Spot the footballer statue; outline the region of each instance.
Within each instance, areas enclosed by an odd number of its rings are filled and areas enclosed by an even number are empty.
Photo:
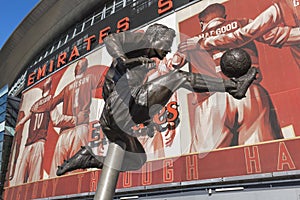
[[[161,60],[171,51],[171,47],[175,36],[175,31],[167,26],[159,24],[153,24],[147,28],[146,32],[123,32],[115,34],[111,34],[104,39],[105,46],[108,52],[112,57],[113,61],[106,75],[103,90],[103,95],[105,103],[100,120],[101,127],[104,133],[110,142],[108,152],[105,158],[94,154],[88,146],[83,147],[71,158],[58,167],[57,175],[61,175],[76,169],[95,168],[103,168],[97,190],[94,199],[112,199],[113,197],[119,172],[124,171],[139,170],[147,160],[144,149],[132,128],[139,124],[143,124],[147,127],[152,127],[152,117],[159,112],[162,107],[166,105],[170,98],[177,89],[184,88],[194,92],[227,92],[237,99],[244,98],[248,88],[255,78],[257,73],[256,68],[250,67],[246,72],[232,78],[224,79],[217,78],[195,73],[187,72],[179,69],[185,62],[180,65],[176,65],[176,69],[168,73],[148,82],[144,81],[147,74],[151,69],[155,68],[156,64],[151,58],[157,58]],[[225,68],[231,66],[224,64]],[[224,63],[230,62],[225,59]]]

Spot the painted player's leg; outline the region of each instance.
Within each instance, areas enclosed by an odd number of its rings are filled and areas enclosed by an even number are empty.
[[[253,84],[247,92],[247,96],[249,96],[249,98],[238,101],[228,96],[228,104],[231,110],[233,109],[237,111],[238,118],[236,123],[238,124],[238,130],[236,130],[238,133],[238,139],[234,145],[246,145],[253,144],[261,142],[269,141],[277,139],[282,139],[283,137],[279,124],[276,113],[271,100],[268,93],[261,85],[257,84]]]
[[[62,158],[57,158],[56,165],[57,163],[57,167],[55,170],[57,177],[71,171],[78,169],[94,168],[94,167],[98,168],[102,167],[102,161],[103,161],[102,157],[94,155],[90,147],[86,146],[88,139],[88,126],[84,124],[83,125],[79,125],[73,128],[69,129],[62,135],[59,137],[65,137],[60,141],[65,141],[64,147],[65,147],[64,151],[65,153],[61,155],[67,160],[62,160]],[[98,160],[101,160],[100,165]]]
[[[69,159],[60,163],[57,169],[56,174],[58,176],[60,176],[70,171],[77,170],[75,169],[97,168],[101,168],[102,166],[103,158],[99,156],[94,155],[90,147],[86,146],[84,146],[88,144],[88,125],[84,124],[75,127],[71,130],[70,131],[70,136],[72,137],[68,138],[73,141],[71,142],[70,143],[69,150],[70,154],[68,156]],[[98,160],[102,161],[100,162],[100,164]],[[80,165],[77,164],[80,163]],[[83,161],[82,159],[83,156]]]
[[[142,133],[144,134],[138,137],[137,138],[142,145],[145,150],[147,157],[148,161],[149,159],[151,160],[165,157],[165,153],[163,137],[164,132],[159,132],[158,130],[154,130],[153,137],[149,137],[147,134],[149,133]]]
[[[16,174],[15,184],[17,185],[22,184],[27,182],[28,172],[28,162],[29,158],[33,155],[30,154],[30,146],[26,146],[23,151],[22,156],[20,158],[20,162],[18,170]]]
[[[43,141],[38,141],[31,145],[31,151],[32,155],[29,161],[29,167],[28,182],[32,182],[40,180],[43,178],[43,169],[44,151],[44,146],[45,142]]]
[[[70,134],[72,134],[72,137],[68,138],[72,141],[68,142],[70,143],[68,152],[70,152],[67,158],[69,158],[73,156],[80,150],[81,146],[84,146],[88,144],[88,139],[89,135],[88,130],[88,125],[86,124],[82,124],[80,125],[76,125],[78,126],[74,127]]]
[[[191,105],[193,109],[193,115],[189,118],[194,125],[191,132],[191,138],[190,153],[201,152],[209,152],[214,149],[218,148],[227,144],[226,147],[230,145],[232,134],[230,130],[227,126],[227,120],[225,117],[227,113],[231,111],[227,110],[227,101],[226,103],[227,96],[231,96],[225,93],[215,93],[208,96],[208,97],[197,102],[197,106]],[[204,156],[206,154],[201,154]]]
[[[68,130],[64,130],[59,136],[55,149],[51,165],[50,174],[50,176],[51,178],[56,176],[56,172],[58,168],[64,161],[65,158],[66,160],[68,153],[67,148],[70,142],[69,134],[72,129],[66,129]]]
[[[9,180],[11,181],[17,173],[15,173],[19,170],[16,168],[17,162],[17,161],[19,158],[21,142],[20,140],[16,138],[16,140],[14,140],[14,142],[11,149],[12,149],[12,154],[14,158],[14,160],[13,160],[11,165],[9,169]],[[21,135],[20,133],[19,135]]]

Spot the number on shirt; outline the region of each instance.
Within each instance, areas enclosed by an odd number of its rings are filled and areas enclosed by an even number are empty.
[[[74,102],[74,106],[76,109],[79,105],[78,101],[79,97],[79,88],[76,88],[75,91],[75,97]]]
[[[34,130],[37,130],[41,128],[39,127],[41,127],[44,116],[44,113],[35,113],[35,117]]]

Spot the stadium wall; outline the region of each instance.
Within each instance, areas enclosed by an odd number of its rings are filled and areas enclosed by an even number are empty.
[[[139,171],[121,173],[119,178],[116,197],[138,193],[148,194],[169,191],[176,194],[175,190],[184,191],[199,188],[207,194],[216,189],[224,187],[245,188],[251,185],[264,183],[274,184],[279,182],[288,186],[291,182],[298,183],[300,160],[297,154],[300,141],[299,136],[299,70],[295,57],[289,47],[275,48],[263,43],[259,39],[254,41],[257,48],[260,72],[260,78],[243,100],[234,100],[225,94],[209,93],[201,95],[185,90],[180,90],[174,94],[165,108],[155,116],[156,133],[153,138],[140,135],[139,140],[146,150],[148,161]],[[219,33],[225,33],[235,28],[235,19],[254,18],[275,2],[270,0],[262,1],[230,0],[202,1],[174,0],[158,1],[142,1],[143,3],[130,5],[89,28],[27,70],[19,113],[19,119],[29,116],[28,120],[17,126],[4,195],[4,199],[16,199],[87,198],[95,193],[101,170],[79,170],[58,178],[54,172],[61,161],[71,155],[62,152],[70,143],[70,137],[62,138],[73,131],[77,135],[84,135],[95,153],[105,155],[108,147],[108,141],[104,135],[98,122],[104,104],[101,85],[112,60],[103,45],[103,39],[110,33],[124,31],[143,31],[152,23],[160,23],[174,29],[177,34],[172,47],[172,53],[176,52],[179,43],[195,36],[203,37],[197,15],[206,7],[214,3],[220,3],[226,7],[228,20],[232,20],[232,24],[218,29]],[[206,51],[198,50],[189,54],[190,63],[182,68],[187,71],[200,72],[219,77],[224,77],[217,69],[214,61]],[[89,115],[88,122],[71,127],[59,120],[65,115],[75,115],[76,99],[83,97],[89,97]],[[77,62],[83,56],[89,61],[88,69],[79,82],[74,74]],[[51,79],[49,98],[63,96],[56,106],[45,104],[46,100],[42,101],[44,84]],[[89,89],[79,93],[74,92],[74,99],[68,101],[69,97],[62,95],[69,89],[80,87],[86,83],[90,83]],[[173,58],[170,53],[165,60],[159,63],[157,71],[150,75],[157,74],[163,70],[168,71],[167,63]],[[44,137],[34,140],[32,134],[45,125]],[[42,144],[43,154],[32,153],[30,148],[37,143]],[[32,169],[38,165],[37,161],[41,162],[42,173],[35,175]],[[43,124],[44,116],[43,112],[47,114],[49,120],[47,124]],[[143,132],[143,127],[132,127],[137,131]],[[169,123],[176,125],[175,129],[170,129]],[[205,71],[211,67],[217,71]],[[169,199],[181,199],[177,196]],[[74,143],[73,148],[80,143]],[[34,166],[29,163],[34,160]],[[246,193],[240,193],[241,197]]]

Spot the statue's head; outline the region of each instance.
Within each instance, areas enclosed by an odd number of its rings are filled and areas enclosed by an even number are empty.
[[[150,57],[156,57],[160,59],[163,59],[166,55],[167,53],[171,51],[171,47],[173,42],[173,40],[176,35],[174,30],[164,25],[160,24],[154,24],[150,26],[149,26],[145,33],[145,37],[149,40],[150,44]]]

